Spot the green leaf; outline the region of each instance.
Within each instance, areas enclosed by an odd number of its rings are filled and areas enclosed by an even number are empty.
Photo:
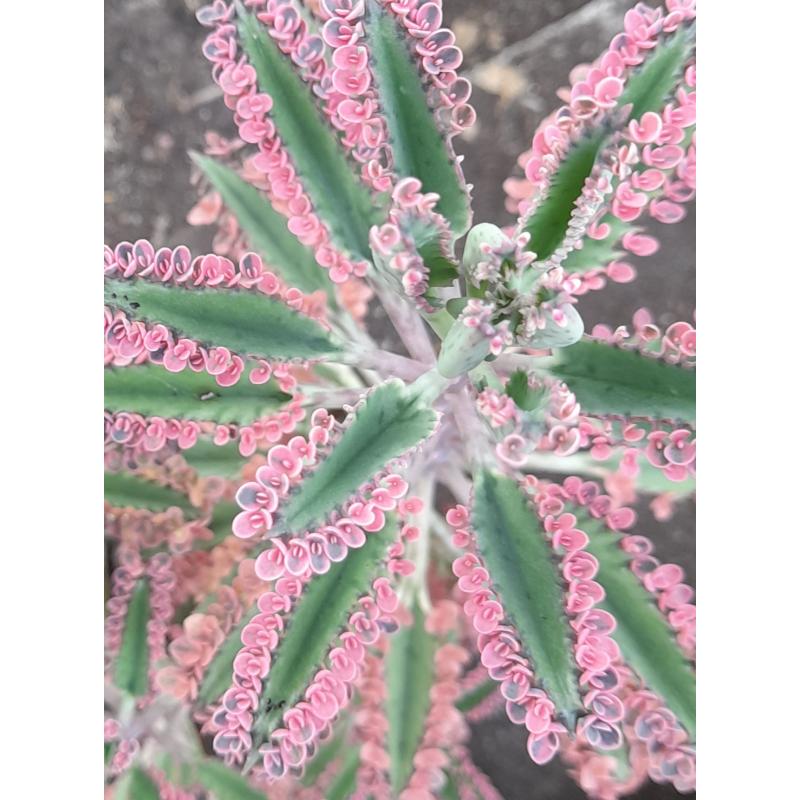
[[[252,14],[246,13],[239,6],[240,32],[242,45],[257,73],[259,87],[274,99],[270,115],[316,212],[328,226],[335,241],[356,257],[370,259],[369,229],[376,218],[374,202],[369,191],[359,180],[348,162],[332,128],[328,125],[317,108],[309,87],[302,81],[288,57],[282,54],[276,44]]]
[[[230,768],[220,761],[209,759],[198,762],[195,768],[195,777],[198,783],[217,800],[267,800],[267,796],[262,789],[252,787],[244,776]]]
[[[591,130],[569,148],[552,180],[548,194],[523,228],[532,236],[526,248],[537,253],[537,260],[543,261],[550,257],[561,244],[564,239],[574,206],[592,169],[596,159],[608,135],[608,130],[603,127]]]
[[[612,127],[606,122],[585,135],[569,149],[552,180],[549,193],[523,228],[532,235],[527,249],[537,252],[537,260],[542,261],[550,257],[563,241],[576,202],[600,152],[609,142]],[[628,77],[625,89],[618,102],[618,108],[632,103],[631,119],[639,119],[646,111],[660,111],[677,85],[683,67],[689,59],[693,46],[693,33],[686,29],[680,29],[659,43],[649,55],[642,66]]]
[[[429,231],[420,230],[421,235],[415,237],[419,252],[424,264],[429,270],[428,278],[430,287],[437,287],[450,286],[459,276],[458,264],[452,260],[448,251],[451,247],[442,241],[439,230],[434,227]],[[423,228],[422,224],[419,228]]]
[[[694,48],[694,25],[678,29],[675,33],[662,40],[643,64],[627,80],[625,89],[618,102],[619,108],[632,103],[631,119],[640,119],[645,112],[660,112],[674,91]]]
[[[198,516],[198,511],[189,501],[188,497],[170,488],[125,472],[113,473],[107,471],[104,475],[104,486],[105,500],[114,508],[138,508],[158,512],[174,507],[181,509],[187,516]]]
[[[160,792],[156,784],[142,768],[135,766],[125,772],[118,780],[115,786],[114,796],[115,800],[160,800]]]
[[[288,501],[274,530],[278,532],[296,532],[308,530],[314,524],[322,521],[329,512],[344,502],[385,465],[419,443],[431,434],[436,424],[436,414],[417,393],[397,380],[390,380],[370,392],[332,451],[301,485]]]
[[[544,389],[535,389],[530,386],[527,373],[523,370],[517,370],[512,374],[507,383],[505,388],[506,394],[513,399],[518,408],[528,412],[537,410],[542,404],[545,397],[545,393]]]
[[[634,350],[624,349],[602,342],[585,339],[569,347],[558,350],[550,363],[545,364],[545,371],[564,381],[576,396],[583,413],[602,415],[615,414],[680,420],[690,422],[695,419],[695,393],[696,377],[693,369],[667,363]]]
[[[149,416],[202,420],[226,424],[232,423],[245,425],[281,408],[292,397],[279,390],[274,380],[258,385],[250,383],[245,376],[234,386],[220,387],[212,375],[187,369],[174,374],[156,363],[105,369],[105,408],[111,412],[127,411]]]
[[[443,800],[460,800],[461,794],[457,783],[450,771],[445,772],[445,784],[442,790],[442,796]]]
[[[386,121],[393,159],[394,170],[402,177],[414,176],[421,181],[425,192],[435,192],[441,196],[436,209],[449,220],[456,236],[461,236],[469,228],[471,217],[468,195],[443,138],[438,129],[421,82],[418,68],[411,57],[405,37],[389,14],[385,12],[375,0],[368,0],[365,24],[367,43],[371,53],[371,66],[377,86],[380,106]]]
[[[638,493],[657,495],[668,493],[678,500],[691,496],[696,490],[696,482],[695,477],[690,475],[679,481],[673,481],[666,477],[663,470],[651,464],[642,454],[638,460],[638,473],[635,477],[635,486]],[[586,455],[586,463],[591,467],[600,468],[594,474],[604,477],[618,469],[622,458],[622,454],[614,455],[606,461],[601,463],[596,461],[587,453],[574,454],[577,455]],[[570,474],[580,472],[580,467],[576,467],[575,470],[565,469],[565,473]],[[572,461],[572,455],[568,461]]]
[[[650,688],[662,697],[669,709],[673,711],[694,740],[695,734],[695,676],[681,651],[667,622],[650,595],[630,569],[630,556],[619,547],[620,535],[607,531],[601,523],[585,514],[581,514],[577,525],[589,535],[590,541],[585,549],[597,558],[600,566],[596,580],[604,587],[606,595],[600,606],[612,614],[618,622],[613,637],[620,647],[625,660]]]
[[[645,459],[639,458],[639,472],[635,479],[636,491],[651,494],[657,494],[670,493],[676,499],[681,499],[696,493],[696,481],[694,476],[688,476],[679,482],[673,481],[666,477],[663,470],[652,465]]]
[[[305,766],[300,782],[306,787],[313,786],[328,766],[341,754],[345,744],[345,739],[344,730],[340,729],[322,746]]]
[[[248,459],[240,454],[238,441],[232,441],[222,445],[216,445],[209,438],[200,437],[194,446],[182,452],[183,457],[191,467],[195,469],[200,476],[216,476],[231,478],[240,474],[242,468]]]
[[[198,707],[203,708],[210,705],[219,699],[226,690],[232,685],[233,663],[237,654],[242,647],[241,634],[244,628],[258,612],[258,608],[254,604],[243,616],[237,625],[230,632],[212,659],[204,675],[198,690],[197,703]]]
[[[396,797],[405,788],[413,771],[413,758],[420,744],[430,706],[430,691],[434,677],[434,654],[436,647],[435,638],[425,630],[425,615],[416,602],[413,608],[413,621],[411,625],[401,628],[391,639],[385,667],[387,688],[386,711],[388,722],[387,742],[390,759],[390,774],[393,793]]]
[[[459,800],[464,797],[484,798],[480,788],[473,779],[472,775],[468,774],[461,761],[452,763],[445,771],[446,783],[442,790],[442,800]],[[499,792],[494,788],[493,796],[500,797]],[[488,776],[483,775],[483,780],[489,782]],[[473,769],[477,769],[473,763]]]
[[[227,538],[232,535],[232,523],[234,518],[241,510],[234,502],[220,501],[213,508],[210,519],[203,518],[207,528],[213,533],[212,539],[195,539],[191,545],[191,550],[199,552],[208,551],[219,545]],[[195,601],[190,599],[176,611],[176,616],[182,614],[181,620],[191,613],[197,610]],[[145,549],[141,551],[142,556],[149,558],[157,553],[166,551],[167,547],[163,544],[154,548]]]
[[[154,768],[161,771],[168,782],[176,787],[192,789],[196,787],[196,775],[195,770],[197,762],[203,755],[202,746],[199,737],[192,737],[190,741],[183,740],[182,746],[187,746],[192,752],[183,751],[179,757],[166,750],[153,751],[152,756]]]
[[[346,800],[354,794],[356,786],[357,773],[360,765],[360,753],[358,748],[352,748],[348,754],[342,766],[333,782],[326,792],[325,795],[326,800]]]
[[[490,678],[477,686],[461,695],[456,701],[455,705],[457,709],[463,713],[467,712],[478,706],[484,700],[492,695],[498,688],[498,683]]]
[[[130,318],[163,324],[175,330],[180,337],[186,337],[215,346],[225,346],[237,354],[269,359],[314,359],[334,354],[340,350],[318,322],[294,311],[279,301],[259,292],[230,289],[188,289],[176,286],[167,286],[145,280],[122,281],[106,280],[106,301],[110,306],[122,309]]]
[[[221,196],[226,206],[232,211],[253,248],[263,255],[269,268],[275,270],[291,285],[307,293],[323,289],[330,300],[334,298],[333,286],[324,269],[317,264],[312,250],[304,245],[288,230],[286,218],[274,210],[267,197],[254,186],[243,179],[237,172],[214,159],[192,152],[191,157]]]
[[[223,501],[216,504],[213,510],[208,526],[214,534],[213,539],[205,541],[199,541],[194,544],[192,549],[201,551],[205,550],[209,550],[218,545],[225,539],[232,535],[232,523],[234,518],[241,510],[236,504],[232,502]]]
[[[518,632],[523,649],[531,660],[537,678],[555,705],[559,719],[573,732],[582,706],[576,678],[570,627],[564,611],[562,579],[556,567],[551,546],[545,538],[540,521],[514,480],[484,468],[476,476],[471,520],[479,549],[507,615]]]
[[[591,478],[605,478],[618,470],[622,457],[621,453],[617,453],[604,462],[598,462],[587,452],[578,452],[567,459],[550,453],[536,453],[532,458],[527,471],[537,475],[545,472],[564,475],[579,475]],[[648,494],[660,494],[668,492],[677,500],[695,493],[695,478],[690,476],[679,482],[669,480],[661,469],[652,465],[641,456],[638,461],[639,472],[635,479],[636,491]]]
[[[454,281],[458,278],[458,271],[456,266],[446,258],[442,256],[437,256],[429,260],[423,259],[426,266],[429,270],[429,286],[434,287],[446,287],[452,285]]]
[[[603,267],[624,254],[623,250],[617,249],[621,239],[626,232],[634,230],[633,226],[620,220],[612,214],[608,214],[602,218],[601,223],[609,225],[612,230],[605,239],[593,239],[589,237],[584,237],[581,248],[572,250],[561,265],[567,272],[583,272]]]
[[[271,670],[265,682],[259,712],[253,727],[255,748],[270,734],[286,710],[297,702],[324,660],[338,634],[346,624],[348,614],[369,585],[377,570],[377,566],[397,534],[396,525],[390,517],[382,531],[368,534],[364,546],[350,550],[344,561],[333,563],[327,573],[313,578],[298,601],[287,624],[287,628],[277,647]]]
[[[115,684],[122,690],[137,697],[145,694],[148,688],[149,650],[147,639],[147,624],[150,618],[149,585],[146,579],[140,579],[135,586],[128,607],[124,625],[121,645],[117,658],[115,673]]]

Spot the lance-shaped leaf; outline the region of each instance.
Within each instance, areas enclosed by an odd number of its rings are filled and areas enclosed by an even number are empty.
[[[399,29],[393,18],[374,0],[369,0],[367,4],[365,28],[368,45],[372,56],[371,67],[377,84],[379,101],[387,127],[393,159],[393,168],[402,177],[415,177],[422,181],[424,192],[435,192],[441,196],[436,208],[451,224],[455,235],[459,236],[466,232],[471,218],[468,196],[430,109],[417,67],[411,58],[405,36]]]
[[[585,549],[599,561],[599,571],[596,579],[605,589],[605,599],[599,604],[613,615],[617,623],[613,636],[621,649],[624,659],[652,690],[659,694],[694,739],[696,726],[695,705],[696,682],[694,674],[679,648],[663,614],[658,610],[652,598],[629,567],[630,556],[619,547],[620,535],[607,531],[601,523],[584,513],[579,516],[578,526],[589,535],[590,541]]]
[[[194,446],[186,450],[182,454],[187,463],[202,476],[218,476],[228,478],[232,478],[238,475],[248,459],[240,454],[238,442],[232,441],[224,445],[217,445],[207,438],[200,437]]]
[[[587,452],[578,452],[567,459],[550,453],[537,453],[529,462],[530,472],[537,474],[544,472],[566,475],[578,475],[595,478],[605,478],[619,469],[622,455],[617,453],[604,462],[598,462]],[[660,494],[668,492],[675,498],[682,498],[693,494],[697,488],[694,476],[688,476],[680,482],[672,481],[666,477],[663,470],[653,466],[643,457],[638,460],[638,473],[635,479],[636,491],[648,494]]]
[[[540,521],[515,481],[483,467],[476,475],[471,521],[478,547],[507,616],[518,633],[520,641],[535,670],[536,677],[556,707],[556,712],[568,729],[574,730],[576,720],[582,708],[572,652],[573,645],[570,628],[564,611],[562,580],[554,562],[551,544],[546,540]]]
[[[209,550],[221,543],[223,540],[232,535],[232,523],[234,518],[239,511],[239,507],[231,502],[223,501],[216,504],[212,512],[211,518],[208,523],[208,527],[214,534],[213,538],[209,540],[203,540],[196,542],[193,546],[193,550]]]
[[[484,700],[492,695],[498,688],[498,683],[490,678],[475,687],[463,693],[455,702],[455,707],[463,713],[465,713],[475,708]]]
[[[564,239],[574,206],[602,148],[609,143],[611,134],[616,128],[606,122],[590,131],[570,148],[552,180],[549,193],[523,228],[532,236],[527,248],[536,252],[539,261],[549,258]],[[694,35],[692,27],[679,30],[662,40],[647,57],[643,65],[629,76],[617,104],[620,109],[631,105],[630,119],[639,119],[648,111],[659,112],[675,88],[694,46]]]
[[[464,797],[477,798],[485,798],[486,787],[490,785],[488,777],[482,774],[471,760],[468,754],[463,759],[453,763],[446,768],[445,775],[446,780],[440,796],[445,800],[459,800]],[[491,797],[500,797],[499,792],[491,786]],[[480,774],[480,783],[476,779],[476,774]]]
[[[460,800],[461,794],[457,783],[450,771],[445,773],[445,784],[442,790],[442,796],[443,800]]]
[[[400,381],[390,380],[369,393],[331,452],[300,486],[281,511],[281,517],[273,531],[280,532],[300,532],[323,520],[329,512],[340,505],[390,461],[400,456],[429,436],[435,427],[437,417],[430,405],[415,389],[414,385],[406,388]]]
[[[356,788],[357,774],[360,763],[360,754],[358,749],[353,748],[348,754],[343,764],[336,777],[324,795],[327,800],[345,800],[353,796]]]
[[[209,288],[195,289],[163,285],[145,280],[124,281],[106,280],[106,303],[122,310],[131,318],[152,323],[162,323],[182,336],[215,346],[224,346],[236,353],[268,359],[314,359],[337,353],[340,349],[318,322],[294,311],[279,301],[259,292]]]
[[[695,370],[678,365],[670,364],[632,349],[625,349],[602,342],[585,339],[569,347],[557,350],[550,361],[543,363],[548,373],[564,381],[575,395],[584,413],[599,415],[618,414],[628,417],[635,416],[693,421],[695,417]]]
[[[221,196],[225,204],[235,216],[239,224],[247,235],[250,245],[264,256],[269,267],[276,270],[288,283],[307,293],[319,290],[325,291],[329,298],[333,299],[333,287],[325,272],[317,263],[311,250],[305,246],[288,230],[286,217],[275,211],[266,196],[232,169],[211,158],[192,152],[191,157]]]
[[[128,411],[143,415],[211,421],[224,424],[247,424],[281,408],[291,397],[279,389],[274,381],[256,385],[245,379],[232,386],[222,388],[210,374],[186,369],[178,373],[169,372],[159,365],[149,363],[135,366],[110,368],[105,371],[104,386],[104,404],[106,409],[113,412]]]
[[[329,765],[338,757],[342,754],[345,744],[345,731],[340,728],[317,752],[305,766],[300,782],[307,787],[313,786]]]
[[[168,487],[162,486],[149,480],[124,472],[114,473],[106,472],[104,476],[104,489],[105,499],[113,508],[138,508],[158,512],[174,507],[181,509],[184,513],[190,516],[197,516],[198,510],[189,503],[188,497]]]
[[[436,646],[435,638],[425,630],[425,615],[416,602],[412,610],[413,620],[412,624],[401,629],[392,637],[386,663],[386,680],[387,688],[386,711],[388,722],[387,741],[390,760],[390,774],[393,793],[397,796],[404,789],[413,771],[413,760],[421,741],[430,705],[430,691],[434,677],[434,654]]]
[[[321,664],[336,634],[345,623],[347,613],[373,577],[378,561],[386,551],[396,532],[392,520],[388,520],[382,532],[369,535],[361,548],[351,550],[343,561],[334,563],[328,572],[313,579],[293,611],[288,628],[275,653],[275,661],[264,687],[259,732],[268,732],[276,723],[282,711],[306,688],[315,668]],[[230,632],[210,663],[199,688],[197,702],[199,707],[205,707],[216,701],[232,683],[234,658],[242,646],[241,632],[259,610],[254,605]],[[274,710],[266,714],[268,700]]]
[[[370,226],[375,220],[374,204],[370,194],[351,168],[333,131],[318,111],[309,88],[300,78],[288,57],[284,55],[256,18],[239,7],[241,42],[256,72],[260,89],[270,95],[274,102],[270,114],[316,211],[328,226],[335,241],[355,256],[366,259],[370,257],[368,236]]]
[[[246,626],[259,611],[255,605],[244,613],[240,621],[228,634],[225,640],[215,654],[210,663],[204,675],[198,690],[197,703],[199,707],[203,708],[213,703],[220,698],[232,682],[233,666],[234,659],[242,646],[241,633]]]
[[[147,624],[150,618],[149,585],[146,579],[140,579],[135,586],[128,607],[124,625],[122,639],[117,658],[114,682],[122,690],[134,696],[140,696],[146,693],[148,685],[149,651],[147,636]]]
[[[232,521],[240,509],[234,503],[223,501],[216,504],[209,519],[204,524],[213,533],[210,539],[198,538],[191,543],[191,550],[198,552],[209,551],[221,544],[225,539],[232,535]],[[175,617],[180,617],[180,622],[189,614],[196,610],[196,603],[190,599],[185,602],[175,613]],[[141,549],[141,555],[146,558],[150,558],[155,554],[167,551],[167,546],[163,544],[158,547]]]
[[[602,218],[601,223],[610,227],[610,234],[603,239],[584,238],[580,249],[573,249],[562,263],[563,268],[569,272],[582,272],[607,266],[613,260],[623,257],[625,251],[619,246],[622,236],[627,232],[634,230],[634,226],[620,220],[612,214],[607,214]]]
[[[195,765],[194,774],[196,782],[206,790],[216,800],[267,800],[267,796],[263,790],[254,788],[244,776],[230,768],[221,762],[213,759],[205,759]]]
[[[681,77],[694,47],[695,32],[693,24],[679,29],[660,43],[646,60],[629,78],[618,103],[620,107],[632,104],[630,118],[639,120],[643,114],[649,111],[658,113],[673,92],[677,82]]]
[[[519,409],[526,412],[532,412],[541,408],[547,401],[547,391],[543,388],[535,388],[530,385],[528,379],[528,374],[523,370],[517,370],[510,377],[505,387],[505,393],[512,398]]]
[[[574,206],[593,167],[600,150],[608,136],[610,129],[603,127],[591,131],[572,145],[552,179],[547,195],[523,229],[532,236],[527,248],[536,252],[538,261],[542,261],[550,257],[564,239]]]
[[[258,717],[253,727],[255,747],[275,729],[285,709],[296,703],[323,662],[337,635],[347,623],[347,616],[377,573],[377,567],[397,533],[396,525],[390,517],[381,532],[368,534],[364,546],[350,550],[345,560],[333,564],[327,573],[313,578],[294,608],[285,633],[278,644],[273,665],[264,685]]]
[[[115,785],[114,800],[159,800],[161,796],[158,788],[153,780],[141,767],[133,766],[120,777]]]

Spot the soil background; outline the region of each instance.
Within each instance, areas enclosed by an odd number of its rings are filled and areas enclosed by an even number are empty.
[[[185,216],[197,199],[189,183],[190,165],[187,150],[202,148],[204,131],[212,129],[231,136],[234,127],[200,50],[205,31],[193,19],[200,0],[105,0],[105,236],[108,243],[145,237],[158,245],[186,243],[196,252],[210,251],[211,230],[190,227]],[[475,220],[507,224],[513,220],[504,208],[502,182],[514,169],[517,156],[528,148],[537,123],[559,103],[554,91],[566,84],[571,67],[595,58],[621,26],[622,15],[634,0],[444,0],[445,24],[453,29],[466,57],[461,72],[473,81],[478,124],[456,142],[456,150],[465,155],[464,172],[473,185]],[[694,207],[679,225],[657,227],[662,249],[653,257],[638,260],[639,279],[629,285],[614,284],[581,300],[580,308],[588,330],[596,323],[629,324],[634,310],[646,305],[663,325],[679,319],[693,320],[695,285]],[[502,713],[475,726],[471,746],[475,762],[487,773],[506,800],[579,800],[585,796],[567,775],[558,760],[543,768],[532,765],[525,752],[525,732],[506,721]],[[653,538],[661,559],[679,562],[694,586],[694,503],[687,500],[668,523],[657,524],[645,505],[639,508],[640,530]],[[663,800],[680,797],[672,788],[650,783],[633,796],[639,800]]]

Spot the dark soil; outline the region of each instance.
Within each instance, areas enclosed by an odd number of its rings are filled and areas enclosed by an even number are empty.
[[[199,0],[105,0],[106,98],[105,233],[107,243],[147,236],[157,245],[182,242],[199,252],[210,248],[211,230],[189,227],[184,218],[196,199],[189,182],[188,149],[200,149],[207,129],[232,134],[232,121],[218,94],[200,50],[204,30],[193,19]],[[446,23],[455,29],[465,53],[465,68],[475,84],[473,99],[480,120],[476,128],[458,142],[467,178],[474,185],[475,220],[506,224],[512,220],[503,207],[502,181],[512,172],[517,156],[528,147],[537,122],[558,103],[553,92],[565,83],[572,65],[595,58],[619,26],[629,0],[445,0]],[[639,262],[639,280],[627,285],[615,284],[582,300],[580,309],[589,328],[596,323],[627,324],[636,308],[648,306],[662,323],[693,318],[695,284],[694,213],[683,224],[659,227],[660,253]],[[475,761],[490,777],[507,800],[575,800],[586,797],[567,776],[558,761],[537,769],[525,755],[525,733],[499,716],[476,725],[472,745]],[[694,504],[685,502],[668,524],[656,524],[646,508],[640,509],[640,529],[653,537],[662,558],[680,563],[694,583]],[[634,796],[642,800],[679,797],[671,788],[649,784]]]

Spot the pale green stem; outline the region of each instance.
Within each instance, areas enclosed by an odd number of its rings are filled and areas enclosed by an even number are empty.
[[[440,472],[439,477],[440,482],[452,493],[457,503],[467,506],[469,502],[470,482],[458,467],[450,466]]]
[[[315,365],[314,369],[316,374],[326,378],[333,383],[343,388],[357,388],[361,389],[366,388],[366,384],[351,367],[344,364],[329,362]]]
[[[451,405],[454,419],[461,436],[466,459],[473,468],[482,464],[488,459],[491,445],[487,438],[485,430],[474,409],[472,401],[468,394],[468,390],[465,386],[458,395],[452,395]]]
[[[415,309],[404,299],[400,297],[389,287],[375,279],[372,284],[377,295],[404,346],[413,359],[428,364],[435,363],[436,355],[422,319]]]
[[[431,314],[426,314],[424,317],[425,320],[441,340],[443,340],[456,320],[445,310],[442,309]]]
[[[303,406],[311,406],[329,408],[341,408],[345,405],[355,404],[364,393],[364,389],[331,389],[324,387],[305,386],[303,390]]]
[[[331,326],[339,332],[345,340],[352,343],[356,343],[360,346],[368,349],[376,346],[375,342],[366,330],[360,327],[349,313],[345,312],[343,313],[337,313],[331,321]]]
[[[461,554],[453,546],[451,540],[452,531],[443,516],[435,511],[431,516],[431,529],[439,542],[450,556],[456,556]]]
[[[443,376],[434,368],[429,370],[415,380],[408,388],[410,392],[415,393],[422,402],[432,405],[450,386],[454,380]]]
[[[578,453],[565,457],[557,456],[551,453],[545,453],[533,452],[527,459],[523,468],[525,471],[538,472],[550,472],[560,474],[580,474],[591,477],[603,477],[610,472],[609,468],[604,468],[584,453]]]
[[[350,363],[360,368],[373,369],[385,377],[397,377],[407,381],[413,381],[428,370],[429,366],[413,359],[373,347],[367,350],[357,347],[352,350]]]

